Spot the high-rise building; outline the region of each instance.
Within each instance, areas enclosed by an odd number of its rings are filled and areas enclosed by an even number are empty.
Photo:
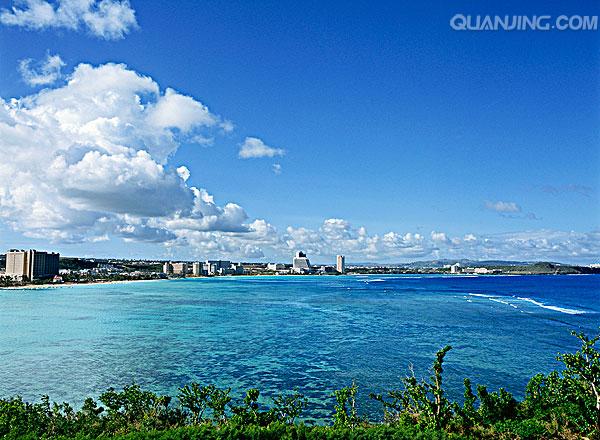
[[[172,270],[173,274],[176,274],[184,276],[187,275],[188,269],[188,264],[184,262],[181,262],[177,263],[172,263]]]
[[[450,266],[451,272],[452,273],[454,274],[461,273],[461,266],[458,262]]]
[[[206,260],[204,265],[204,269],[208,275],[223,275],[235,273],[232,270],[232,265],[231,261],[227,260]]]
[[[296,273],[306,273],[311,272],[311,266],[309,260],[304,252],[298,251],[293,259],[292,270]]]
[[[44,278],[48,278],[59,274],[59,253],[49,253],[31,249],[27,251],[12,249],[7,252],[6,257],[6,266],[5,275],[12,277],[30,280]]]
[[[192,275],[195,276],[199,276],[206,275],[206,271],[204,270],[203,265],[201,262],[194,262],[192,265]]]
[[[336,268],[337,272],[342,274],[345,273],[345,257],[342,255],[337,255],[336,260]]]
[[[172,262],[165,262],[163,266],[163,273],[168,274],[172,274],[173,272],[173,267],[171,263]]]
[[[242,275],[245,274],[245,269],[242,263],[232,263],[231,268],[234,272],[234,274],[238,275]]]

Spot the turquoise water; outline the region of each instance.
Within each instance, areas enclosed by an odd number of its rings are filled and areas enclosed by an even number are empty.
[[[464,376],[495,389],[502,385],[520,397],[529,377],[538,372],[547,372],[560,366],[554,359],[556,353],[577,348],[576,340],[568,334],[573,329],[596,333],[600,324],[600,276],[490,276],[486,277],[436,276],[349,276],[327,277],[229,277],[67,287],[18,291],[0,290],[0,397],[18,394],[32,401],[47,392],[52,399],[81,403],[86,396],[95,396],[110,386],[118,387],[135,381],[154,391],[175,395],[178,387],[193,380],[230,387],[238,394],[250,387],[259,387],[267,396],[278,390],[298,389],[311,399],[310,415],[318,420],[330,416],[330,392],[355,380],[361,388],[362,411],[372,413],[379,408],[365,397],[370,391],[379,392],[396,386],[411,362],[418,374],[426,374],[436,350],[449,343],[455,348],[447,355],[447,384],[452,398],[461,396]]]

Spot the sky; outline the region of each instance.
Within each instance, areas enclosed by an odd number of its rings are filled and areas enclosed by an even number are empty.
[[[0,249],[37,247],[72,256],[172,259],[228,258],[245,261],[287,261],[300,249],[314,261],[332,264],[336,254],[344,254],[350,262],[400,262],[445,258],[545,260],[586,264],[600,262],[600,30],[471,31],[453,29],[450,22],[456,14],[550,16],[598,16],[599,2],[435,2],[345,2],[237,1],[225,2],[130,0],[0,0],[0,207]]]

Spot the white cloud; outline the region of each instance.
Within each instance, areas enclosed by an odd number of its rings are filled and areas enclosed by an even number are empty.
[[[80,160],[70,161],[61,153],[50,163],[46,177],[55,183],[55,187],[62,197],[68,197],[70,207],[83,210],[151,217],[184,210],[190,206],[193,201],[193,195],[177,172],[167,169],[152,158],[148,152],[141,150],[135,152],[120,154],[108,154],[97,151],[88,151]],[[161,203],[148,203],[151,199]]]
[[[94,7],[92,7],[83,14],[83,21],[94,35],[107,39],[117,39],[121,38],[132,29],[137,27],[137,22],[135,16],[135,12],[131,7],[128,1],[102,0]]]
[[[133,29],[137,28],[135,13],[128,0],[59,0],[55,3],[44,0],[21,0],[15,2],[11,9],[3,9],[0,13],[0,23],[9,26],[16,26],[36,30],[52,28],[62,28],[71,30],[86,29],[93,35],[104,39],[111,40],[122,38]]]
[[[176,238],[174,233],[163,228],[156,228],[143,223],[138,224],[127,224],[117,225],[115,228],[115,232],[119,234],[127,242],[144,242],[161,244],[169,240],[172,240]]]
[[[255,137],[247,137],[243,143],[240,148],[239,153],[239,157],[243,159],[282,156],[285,154],[285,150],[278,148],[274,148],[267,145],[260,139]]]
[[[185,182],[187,182],[187,181],[191,175],[190,171],[189,170],[186,166],[181,166],[177,168],[176,171],[180,178]]]
[[[245,231],[246,213],[238,205],[228,204],[223,208],[216,206],[207,192],[186,185],[191,173],[184,165],[176,169],[169,165],[169,158],[178,148],[183,136],[204,135],[201,131],[218,130],[221,119],[196,100],[170,89],[163,94],[153,80],[118,64],[107,64],[96,67],[83,64],[77,66],[63,86],[48,89],[20,99],[0,100],[0,150],[4,154],[0,166],[0,220],[28,236],[66,242],[92,241],[110,234],[120,235],[128,239],[159,242],[176,238],[184,218],[197,230]],[[177,103],[168,116],[163,113]]]
[[[469,233],[464,236],[463,240],[468,243],[469,242],[473,242],[477,241],[477,237],[473,234],[471,234]]]
[[[497,258],[515,260],[530,260],[583,261],[594,261],[600,254],[600,232],[596,231],[584,233],[571,231],[536,230],[501,234],[494,234],[486,236],[469,250],[463,249],[457,249],[469,258]]]
[[[232,122],[228,120],[224,120],[224,121],[220,123],[220,126],[224,132],[228,133],[233,131],[235,127],[233,123],[234,122]]]
[[[191,190],[194,196],[193,206],[191,210],[175,214],[175,215],[166,219],[162,223],[167,229],[178,232],[180,236],[185,235],[186,232],[195,231],[247,232],[248,228],[244,223],[248,218],[248,216],[242,207],[234,203],[228,203],[224,207],[220,207],[214,203],[213,197],[205,190],[191,187]]]
[[[210,146],[214,144],[214,137],[209,137],[199,134],[195,135],[189,139],[189,142],[192,143],[202,146]]]
[[[213,126],[218,123],[218,118],[211,114],[206,106],[191,97],[182,95],[170,88],[168,88],[165,93],[155,105],[149,108],[149,119],[151,123],[158,127],[165,128],[176,128],[184,132],[188,132],[191,129],[198,126]]]
[[[282,173],[282,168],[281,164],[277,163],[276,163],[272,165],[272,169],[274,174],[279,175]]]
[[[180,253],[185,252],[196,257],[200,255],[217,258],[250,259],[254,260],[262,258],[267,255],[286,255],[289,251],[286,244],[278,233],[275,227],[262,219],[258,219],[246,224],[246,231],[228,231],[230,232],[181,229],[176,230],[177,238],[167,244]]]
[[[485,201],[485,208],[489,210],[497,213],[501,216],[506,218],[515,219],[538,220],[542,220],[533,212],[523,212],[521,206],[514,202],[510,202],[500,201],[495,202]]]
[[[431,234],[431,238],[433,242],[438,243],[447,243],[449,240],[446,234],[442,232],[438,232],[432,231]]]
[[[62,76],[61,70],[65,65],[65,64],[59,55],[51,55],[48,53],[45,59],[36,65],[32,59],[24,59],[19,62],[19,70],[24,81],[31,86],[49,85],[59,80]]]
[[[432,243],[428,243],[420,233],[403,233],[389,232],[382,235],[369,235],[365,227],[354,228],[347,220],[335,218],[325,220],[318,230],[312,230],[302,227],[296,228],[288,227],[283,237],[289,250],[302,249],[310,254],[321,257],[332,258],[337,254],[343,254],[356,261],[374,260],[381,261],[388,261],[392,259],[403,260],[413,258],[419,258],[429,255],[434,250]]]
[[[486,201],[485,206],[488,210],[500,213],[521,213],[521,207],[517,203],[513,202],[498,201],[494,202]]]

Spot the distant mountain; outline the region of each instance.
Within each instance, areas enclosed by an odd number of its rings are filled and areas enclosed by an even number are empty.
[[[347,264],[351,266],[376,266],[399,267],[415,269],[428,268],[441,268],[448,265],[459,263],[464,267],[476,267],[499,266],[527,266],[536,264],[536,262],[515,261],[503,260],[481,260],[459,259],[441,259],[437,260],[418,261],[407,263],[387,263],[365,262],[358,263],[352,262]],[[560,263],[550,263],[553,264],[560,265]]]
[[[413,268],[423,268],[428,267],[437,268],[458,263],[462,266],[526,266],[532,264],[531,262],[503,260],[487,260],[453,259],[443,259],[439,260],[419,261],[406,264],[403,266]]]

